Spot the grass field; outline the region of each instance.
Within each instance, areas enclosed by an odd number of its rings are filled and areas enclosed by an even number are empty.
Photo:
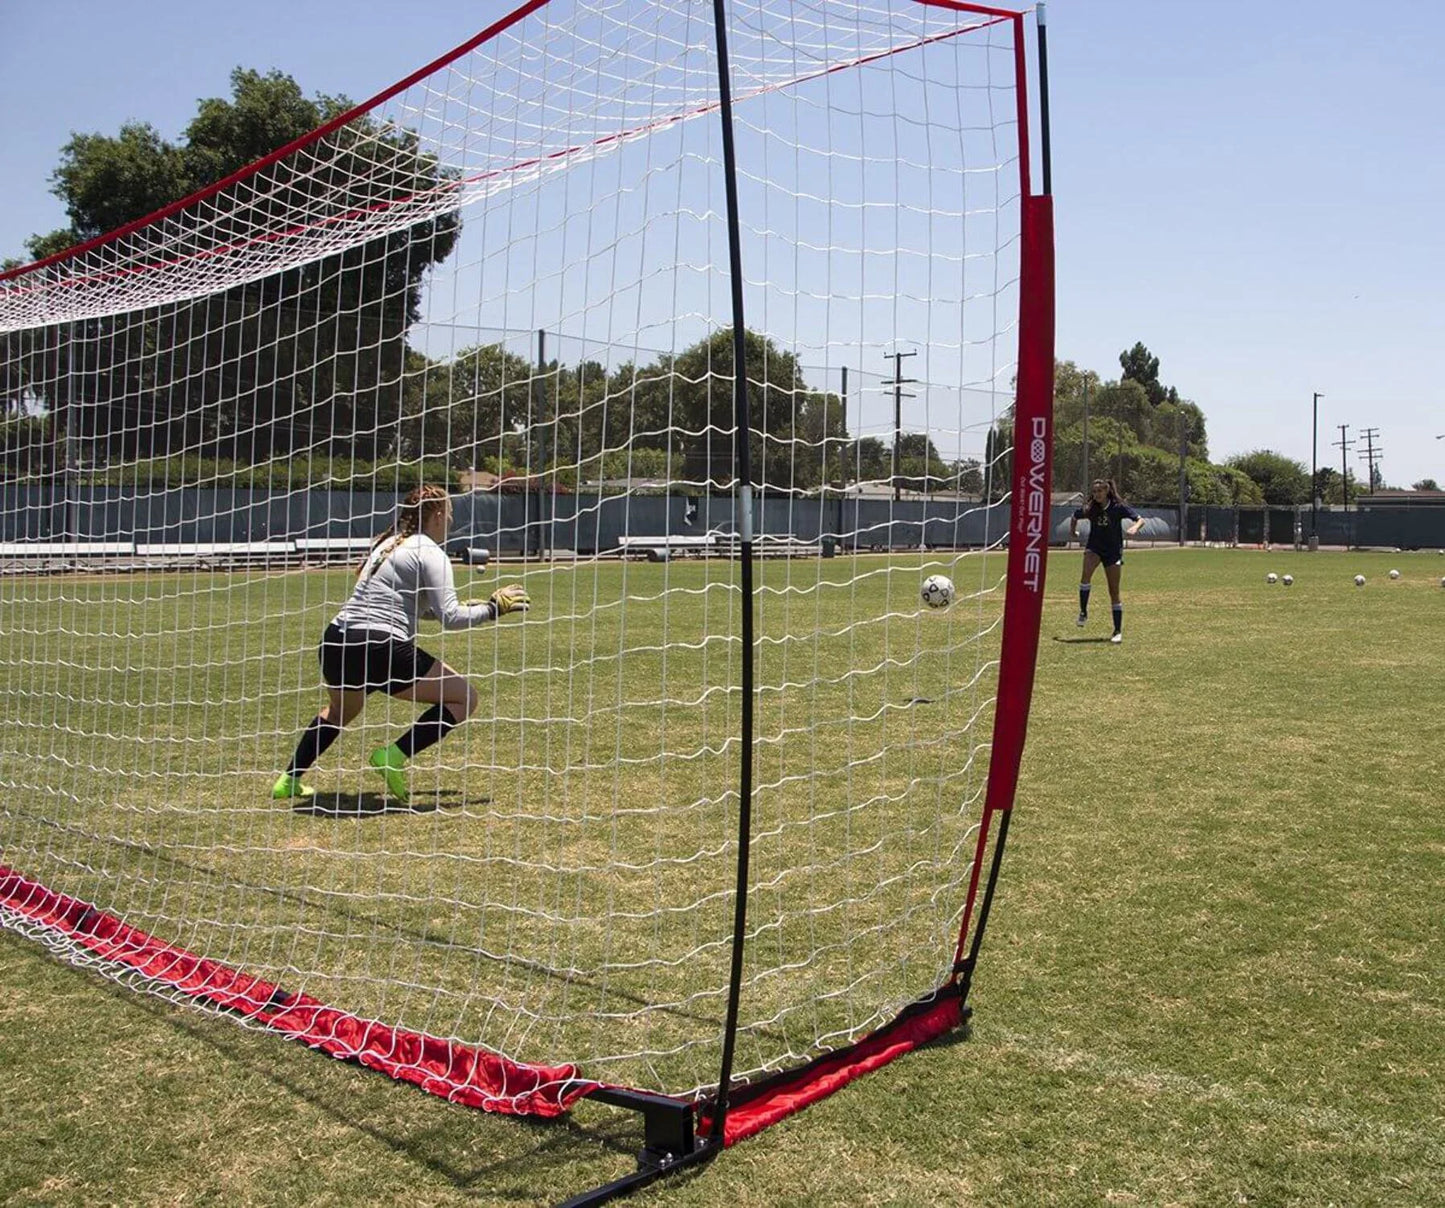
[[[1306,554],[1162,549],[1131,554],[1125,574],[1126,644],[1110,647],[1101,576],[1090,629],[1073,627],[1078,554],[1055,552],[1018,812],[973,996],[975,1033],[902,1060],[641,1201],[682,1205],[861,1204],[1445,1204],[1445,1093],[1436,1075],[1445,1029],[1440,887],[1445,881],[1445,716],[1434,699],[1445,668],[1445,558],[1422,554]],[[587,1103],[551,1125],[504,1120],[455,1108],[382,1078],[75,971],[10,933],[0,933],[0,1067],[6,1143],[0,1147],[0,1202],[546,1203],[629,1170],[638,1123]],[[116,759],[137,772],[136,738],[174,721],[111,703]],[[315,599],[280,610],[299,650],[316,618]],[[264,665],[241,660],[229,697],[255,700]],[[915,711],[897,740],[926,753],[939,739]],[[181,748],[190,768],[226,781],[201,752]],[[931,666],[923,659],[909,674],[927,696]],[[795,855],[781,836],[771,857],[781,871]],[[770,782],[788,783],[790,755],[780,753]],[[1269,570],[1295,575],[1292,588],[1264,584]],[[264,739],[285,744],[288,715]],[[897,766],[874,787],[887,798]],[[371,890],[327,881],[337,895]],[[802,611],[782,628],[806,632]]]

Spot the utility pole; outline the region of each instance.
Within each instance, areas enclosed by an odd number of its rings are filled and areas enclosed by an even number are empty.
[[[1318,399],[1323,396],[1321,392],[1313,392],[1312,423],[1311,510],[1311,527],[1309,549],[1318,550],[1318,539],[1317,514],[1320,496],[1317,462],[1318,424]]]
[[[1348,482],[1347,455],[1354,442],[1347,439],[1348,424],[1339,424],[1340,440],[1334,444],[1341,449],[1342,461],[1342,497],[1345,511],[1348,512],[1349,499]]]
[[[902,392],[902,385],[914,383],[917,379],[906,379],[902,377],[901,362],[904,357],[916,356],[917,352],[896,352],[884,355],[894,360],[894,378],[890,381],[885,381],[882,385],[894,387],[894,439],[892,461],[892,476],[894,487],[894,501],[901,501],[900,455],[901,451],[901,402],[904,397],[913,398],[914,394]]]
[[[1374,492],[1377,484],[1376,475],[1376,465],[1382,458],[1383,448],[1376,448],[1375,441],[1380,433],[1376,427],[1363,430],[1362,435],[1366,443],[1365,457],[1368,468],[1368,481],[1370,494]]]

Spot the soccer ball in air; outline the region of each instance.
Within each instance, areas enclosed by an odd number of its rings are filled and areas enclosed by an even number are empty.
[[[1366,579],[1362,574],[1357,574],[1354,578],[1354,582],[1357,587],[1361,587],[1365,585]]]
[[[1266,577],[1266,582],[1272,585],[1277,582],[1277,575],[1273,572],[1269,572]]]
[[[1392,580],[1396,580],[1400,578],[1400,572],[1396,569],[1391,569],[1389,572],[1389,578]]]
[[[1292,585],[1294,581],[1293,576],[1286,573],[1282,578],[1282,583],[1286,586]]]
[[[942,574],[934,574],[927,577],[922,584],[920,595],[924,604],[931,608],[939,609],[948,607],[954,599],[955,589],[951,580]]]

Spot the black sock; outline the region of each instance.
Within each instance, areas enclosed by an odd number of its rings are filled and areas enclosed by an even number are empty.
[[[417,719],[409,731],[396,742],[396,747],[408,758],[440,741],[457,723],[441,705],[434,705]]]
[[[1086,614],[1091,590],[1090,584],[1081,584],[1079,587],[1079,610],[1081,614]]]
[[[289,775],[299,775],[312,766],[322,753],[326,751],[340,733],[341,728],[318,714],[309,724],[300,739],[292,759],[286,770]]]
[[[1122,633],[1123,604],[1113,604],[1112,609],[1113,629],[1115,633]]]

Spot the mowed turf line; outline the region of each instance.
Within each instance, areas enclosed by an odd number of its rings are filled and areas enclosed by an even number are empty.
[[[1438,556],[1155,549],[1130,552],[1125,570],[1126,640],[1121,648],[1087,640],[1107,633],[1107,593],[1097,575],[1090,628],[1073,627],[1079,554],[1054,551],[1028,752],[1000,891],[976,981],[974,1037],[901,1060],[642,1201],[690,1205],[817,1204],[1445,1204],[1445,1095],[1436,1076],[1445,1028],[1445,981],[1440,972],[1445,826],[1439,804],[1445,724],[1436,700],[1445,664],[1445,560]],[[636,1122],[584,1104],[569,1121],[544,1125],[483,1117],[265,1036],[108,985],[8,933],[0,935],[0,1085],[5,1086],[0,1202],[545,1203],[630,1168]],[[1294,574],[1294,586],[1265,585],[1266,572]]]

